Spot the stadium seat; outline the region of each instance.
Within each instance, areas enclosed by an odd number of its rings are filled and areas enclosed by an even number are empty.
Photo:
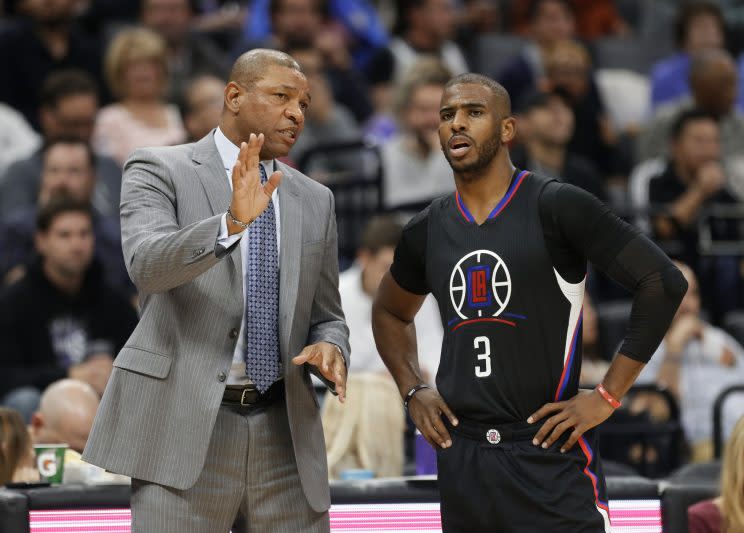
[[[697,484],[672,484],[662,487],[662,499],[663,533],[679,533],[688,531],[687,511],[690,506],[700,501],[714,497],[718,494],[718,488],[717,484],[709,483],[701,483]]]
[[[474,55],[473,66],[475,71],[490,76],[495,76],[506,63],[510,59],[522,50],[527,41],[519,36],[500,34],[502,33],[490,33],[479,36],[476,41],[474,47]]]
[[[605,37],[595,41],[592,46],[595,59],[595,68],[600,69],[618,69],[634,71],[645,76],[649,73],[653,60],[646,43],[632,37]]]
[[[721,460],[710,461],[712,462],[687,464],[681,467],[669,476],[666,481],[675,484],[694,484],[699,483],[703,484],[712,483],[717,483],[720,475],[721,467]]]
[[[17,531],[20,532],[28,531],[28,502],[26,496],[20,492],[2,487],[0,487],[0,523],[2,526],[0,530],[4,531],[13,532]]]
[[[744,345],[744,311],[738,310],[732,311],[725,314],[722,320],[722,326],[724,330],[735,338],[740,344]]]
[[[741,414],[740,412],[734,412],[730,409],[726,409],[728,400],[733,396],[744,394],[744,384],[729,387],[720,392],[713,405],[713,435],[714,457],[719,459],[722,454],[726,436],[723,431],[730,429]]]

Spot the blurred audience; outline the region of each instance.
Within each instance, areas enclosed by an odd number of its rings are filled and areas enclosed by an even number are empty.
[[[596,309],[590,296],[586,293],[584,297],[582,320],[582,358],[580,378],[580,386],[586,388],[592,388],[603,381],[611,362],[604,358],[601,348],[599,329],[599,322]]]
[[[362,122],[370,116],[373,110],[366,81],[354,62],[350,49],[353,45],[352,36],[346,26],[335,20],[332,14],[339,15],[337,8],[345,12],[344,4],[353,13],[361,10],[354,26],[375,25],[374,15],[363,8],[364,0],[346,0],[342,2],[328,2],[324,0],[271,0],[254,2],[250,16],[254,38],[241,42],[235,52],[235,56],[252,48],[272,48],[282,50],[313,47],[322,54],[324,74],[336,100],[347,108],[358,122]],[[268,28],[260,28],[264,16]],[[387,40],[384,36],[378,46],[383,46]]]
[[[569,150],[586,158],[600,171],[607,176],[618,173],[618,166],[614,146],[617,140],[606,113],[597,87],[594,81],[590,57],[585,47],[573,41],[559,41],[544,55],[545,77],[538,85],[544,89],[561,89],[569,96],[575,119],[574,131],[568,146]]]
[[[39,146],[41,141],[40,137],[31,127],[22,115],[14,109],[6,104],[0,102],[0,189],[2,185],[2,179],[7,168],[13,163],[19,160],[25,159],[33,153]]]
[[[704,1],[686,2],[680,6],[674,30],[678,53],[655,64],[650,74],[651,90],[651,106],[653,112],[661,105],[671,103],[688,97],[690,92],[690,74],[691,58],[702,51],[710,49],[723,49],[725,45],[726,25],[721,9],[716,2]]]
[[[325,401],[322,415],[331,477],[337,478],[344,470],[361,468],[370,470],[378,476],[401,476],[403,471],[403,438],[406,425],[404,411],[397,387],[376,350],[372,332],[371,315],[373,300],[382,279],[392,263],[394,251],[402,232],[402,226],[392,214],[372,218],[365,228],[354,265],[340,275],[339,284],[342,305],[350,333],[350,345],[355,354],[355,364],[350,370],[347,384],[348,400],[343,406],[334,401]],[[416,317],[415,324],[420,367],[425,380],[432,384],[438,366],[442,337],[441,320],[436,302],[429,295]]]
[[[725,388],[744,381],[744,349],[736,340],[721,329],[711,325],[702,318],[700,287],[693,271],[688,265],[676,262],[688,282],[688,290],[663,341],[638,378],[637,384],[651,383],[670,391],[680,404],[681,420],[687,441],[692,445],[692,461],[703,461],[712,459],[712,410],[715,399]],[[650,396],[638,395],[634,400],[633,410],[639,410],[643,407],[658,408],[644,403],[653,401]],[[744,400],[734,396],[728,403],[727,407],[744,413]]]
[[[13,21],[0,34],[0,72],[4,81],[0,85],[0,101],[7,103],[23,114],[27,121],[38,129],[39,123],[37,111],[41,87],[51,72],[65,68],[78,68],[92,74],[97,81],[101,81],[101,63],[100,46],[73,25],[79,0],[24,0],[24,16]]]
[[[136,28],[123,30],[112,41],[106,53],[105,68],[110,87],[119,102],[103,107],[98,115],[93,134],[93,144],[96,151],[110,156],[122,165],[136,148],[177,144],[185,140],[186,134],[177,107],[164,100],[169,81],[168,54],[165,41],[151,30]]]
[[[90,143],[98,110],[97,86],[94,79],[81,70],[61,70],[50,75],[44,82],[41,93],[39,114],[42,132],[46,143],[62,138],[76,138],[86,143]],[[5,216],[14,211],[32,208],[37,204],[42,171],[43,150],[39,148],[26,159],[19,160],[8,168],[0,177],[0,213]],[[98,178],[92,200],[97,211],[103,215],[114,215],[118,217],[121,183],[121,168],[112,158],[97,153],[95,160],[95,167]]]
[[[0,486],[10,483],[38,482],[39,475],[35,465],[35,456],[29,431],[20,414],[11,408],[0,407]]]
[[[60,138],[48,143],[42,150],[41,181],[38,198],[38,205],[15,212],[0,218],[0,248],[3,252],[0,256],[0,281],[8,283],[20,277],[34,252],[34,236],[36,229],[38,206],[43,206],[56,197],[66,195],[90,205],[97,182],[97,178],[93,164],[94,156],[88,144],[75,138]],[[105,216],[93,208],[94,218],[94,232],[96,237],[95,254],[103,266],[106,280],[112,285],[128,293],[133,292],[133,287],[126,272],[121,247],[121,241],[118,217]]]
[[[389,208],[405,204],[425,202],[444,194],[454,191],[454,181],[451,169],[443,154],[438,134],[440,122],[439,109],[444,86],[451,76],[450,72],[435,58],[423,58],[416,63],[396,88],[395,115],[399,120],[400,132],[393,136],[382,148],[384,191],[384,205]]]
[[[197,141],[209,133],[218,125],[223,108],[225,81],[210,75],[201,75],[190,81],[185,88],[182,101],[182,116],[189,142]]]
[[[3,357],[0,361],[0,371],[4,377],[0,385],[1,403],[16,408],[28,419],[37,407],[42,390],[55,380],[65,377],[86,381],[101,395],[111,370],[112,359],[125,343],[137,322],[137,315],[128,300],[104,282],[100,266],[94,259],[93,216],[87,203],[61,196],[47,204],[39,211],[35,241],[40,258],[30,264],[24,278],[0,292],[0,343],[3,347]]]
[[[521,143],[510,151],[512,162],[518,167],[558,178],[589,191],[603,201],[607,201],[607,195],[604,184],[592,162],[580,155],[574,153],[569,150],[569,143],[575,130],[575,121],[570,96],[563,90],[557,89],[550,92],[538,92],[527,96],[520,105],[518,129]]]
[[[584,40],[592,40],[600,37],[612,35],[625,35],[631,30],[621,16],[614,0],[571,0],[570,4],[576,17],[576,34]],[[530,28],[530,12],[535,0],[514,0],[510,2],[511,6],[509,16],[511,30],[520,34],[529,34]]]
[[[195,17],[192,0],[141,0],[141,24],[161,36],[165,41],[167,47],[169,84],[168,93],[170,101],[178,101],[185,90],[188,81],[199,75],[209,74],[224,79],[229,74],[230,66],[224,53],[208,38],[191,30]]]
[[[725,159],[744,154],[744,118],[735,111],[735,101],[737,92],[738,74],[733,58],[724,50],[711,49],[701,52],[693,57],[689,70],[691,93],[691,98],[685,98],[678,102],[661,107],[638,139],[637,146],[638,161],[665,155],[668,145],[665,141],[668,137],[671,125],[680,112],[693,108],[698,108],[708,113],[718,121],[720,131],[722,154]]]
[[[390,79],[397,83],[404,78],[418,59],[424,56],[433,56],[439,59],[452,74],[456,75],[468,71],[467,60],[457,44],[451,40],[455,37],[456,23],[456,8],[454,0],[403,0],[397,3],[397,16],[395,34],[387,48],[381,49],[370,65],[369,75],[375,80]]]
[[[299,45],[286,51],[297,60],[308,80],[312,101],[306,112],[303,132],[290,151],[289,157],[301,165],[302,158],[310,149],[319,146],[361,139],[361,132],[349,110],[335,101],[324,67],[324,57],[319,49],[311,45]],[[313,157],[313,162],[300,170],[320,181],[327,181],[327,174],[353,170],[358,167],[358,159],[354,154],[336,153]]]
[[[696,503],[688,508],[688,533],[736,533],[744,531],[744,417],[741,417],[736,424],[726,444],[721,465],[720,496],[713,499]]]
[[[516,102],[520,95],[527,94],[537,88],[539,83],[545,76],[545,66],[546,56],[558,42],[571,39],[575,36],[575,15],[572,6],[568,0],[531,0],[528,10],[529,29],[528,36],[531,42],[523,48],[522,52],[509,61],[498,73],[494,73],[494,78],[503,85]]]

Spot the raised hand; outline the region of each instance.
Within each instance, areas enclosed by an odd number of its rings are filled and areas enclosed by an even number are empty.
[[[259,167],[260,161],[259,155],[264,142],[264,134],[250,134],[248,142],[241,143],[239,156],[232,170],[232,178],[233,189],[230,210],[234,218],[245,223],[250,223],[258,217],[266,208],[271,200],[271,195],[278,186],[282,175],[280,171],[273,172],[265,184],[261,184]],[[245,229],[231,221],[229,216],[227,222],[229,234],[237,233]]]

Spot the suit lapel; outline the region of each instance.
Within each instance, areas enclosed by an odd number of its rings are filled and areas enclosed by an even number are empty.
[[[285,165],[278,163],[278,167],[283,173],[282,181],[278,189],[281,227],[280,258],[280,302],[279,306],[280,318],[280,344],[282,348],[282,357],[286,365],[289,356],[298,355],[286,353],[286,348],[289,344],[298,291],[299,274],[301,263],[302,231],[302,204],[293,171]]]
[[[214,141],[214,130],[195,144],[192,160],[196,163],[195,168],[196,173],[206,193],[213,215],[225,213],[230,203],[232,194],[224,166]],[[239,250],[228,255],[228,260],[231,261],[238,275],[238,279],[242,279],[242,258]]]

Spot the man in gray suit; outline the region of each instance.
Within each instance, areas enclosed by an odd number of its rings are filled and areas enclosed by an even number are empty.
[[[84,453],[84,459],[109,470],[132,477],[133,532],[226,532],[240,509],[251,531],[328,531],[330,499],[322,427],[309,372],[322,376],[343,401],[349,352],[348,337],[338,294],[337,241],[333,197],[329,190],[274,159],[287,154],[302,129],[310,97],[306,78],[292,57],[276,51],[252,50],[237,59],[225,90],[224,108],[219,128],[194,144],[137,150],[125,165],[121,209],[123,246],[128,272],[141,294],[141,322],[119,354]]]

